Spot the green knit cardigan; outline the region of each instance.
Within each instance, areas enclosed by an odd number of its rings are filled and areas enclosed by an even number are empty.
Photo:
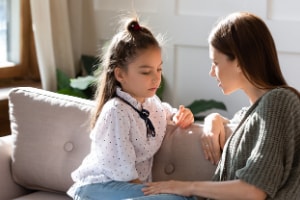
[[[231,180],[240,179],[261,189],[267,193],[269,199],[300,199],[300,99],[294,92],[289,89],[282,88],[278,88],[270,91],[265,94],[254,104],[246,111],[239,125],[227,141],[213,180],[218,181]]]

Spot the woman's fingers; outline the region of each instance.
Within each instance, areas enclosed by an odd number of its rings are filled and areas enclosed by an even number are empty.
[[[205,158],[209,160],[212,164],[217,164],[220,159],[221,152],[220,147],[218,136],[219,135],[214,135],[214,134],[210,132],[211,133],[203,133],[202,137],[201,138],[201,143]]]
[[[141,190],[143,191],[145,195],[157,194],[168,193],[186,196],[189,196],[190,194],[188,188],[188,187],[190,184],[189,182],[175,181],[164,181],[162,182],[155,182],[145,183],[145,187]]]

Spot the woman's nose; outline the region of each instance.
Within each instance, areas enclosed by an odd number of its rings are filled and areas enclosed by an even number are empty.
[[[212,65],[209,72],[209,75],[213,77],[215,76],[215,73],[214,66]]]

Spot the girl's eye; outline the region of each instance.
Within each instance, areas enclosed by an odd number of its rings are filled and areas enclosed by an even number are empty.
[[[151,73],[149,72],[141,72],[141,74],[145,75],[149,75]]]

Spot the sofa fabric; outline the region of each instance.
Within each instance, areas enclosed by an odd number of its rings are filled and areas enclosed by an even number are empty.
[[[11,133],[14,138],[14,142],[12,162],[12,173],[14,178],[17,183],[27,188],[38,190],[65,192],[72,183],[70,172],[74,170],[80,163],[84,156],[88,153],[90,143],[88,135],[89,125],[89,113],[94,104],[90,101],[49,92],[42,90],[30,88],[14,89],[9,96],[9,106],[11,125]]]
[[[89,121],[90,113],[94,106],[94,101],[69,96],[34,88],[26,87],[21,87],[12,89],[9,95],[9,112],[11,123],[11,135],[4,137],[0,137],[0,200],[13,199],[23,200],[44,199],[71,199],[65,194],[69,187],[73,184],[70,173],[79,166],[83,159],[88,153],[90,148],[89,129],[90,126]],[[186,180],[207,180],[211,179],[216,166],[205,160],[201,147],[200,142],[202,131],[202,125],[196,123],[186,129],[182,129],[173,125],[168,125],[167,132],[161,148],[155,155],[153,169],[153,181],[173,179]]]

